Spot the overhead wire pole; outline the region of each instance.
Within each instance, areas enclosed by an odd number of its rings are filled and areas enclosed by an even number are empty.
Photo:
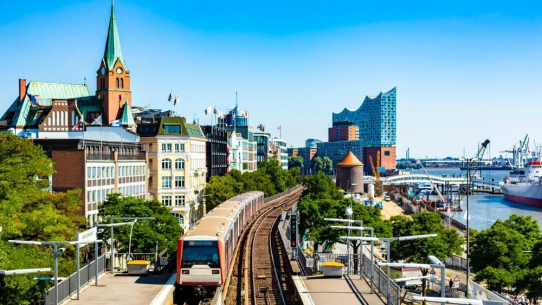
[[[350,228],[354,230],[360,230],[362,233],[364,230],[368,230],[371,232],[371,236],[369,238],[367,237],[361,237],[356,240],[360,240],[362,251],[363,251],[363,245],[363,241],[370,241],[371,243],[371,258],[370,256],[371,262],[371,293],[375,292],[374,291],[374,285],[373,281],[374,277],[374,267],[373,269],[374,261],[374,241],[379,241],[377,240],[379,239],[374,237],[374,228],[370,227],[366,227],[360,226],[361,227],[337,226],[331,226],[331,228],[335,228],[342,229]],[[360,268],[360,279],[362,279],[362,273]],[[364,252],[362,252],[361,251],[362,256],[361,256],[363,260],[363,253]],[[363,261],[362,259],[361,262],[362,266],[363,265]]]
[[[58,304],[58,254],[64,252],[65,248],[58,249],[58,245],[76,245],[80,244],[85,243],[85,244],[95,242],[95,243],[102,242],[101,240],[83,241],[45,241],[41,242],[35,241],[26,241],[12,240],[8,240],[9,243],[17,244],[38,245],[42,246],[45,245],[53,245],[54,251],[54,285],[55,289],[54,298],[54,305]],[[98,275],[96,273],[96,278]]]

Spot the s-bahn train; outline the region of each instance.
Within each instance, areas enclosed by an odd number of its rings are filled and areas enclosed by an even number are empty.
[[[177,286],[182,293],[200,296],[205,296],[213,294],[217,286],[224,284],[234,251],[240,237],[248,222],[264,205],[264,192],[253,191],[232,198],[222,203],[210,211],[179,239],[177,245]]]

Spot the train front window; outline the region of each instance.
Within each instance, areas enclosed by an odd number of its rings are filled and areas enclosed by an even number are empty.
[[[184,241],[181,268],[190,268],[194,265],[206,265],[212,268],[219,268],[220,266],[219,262],[218,243],[217,241]]]

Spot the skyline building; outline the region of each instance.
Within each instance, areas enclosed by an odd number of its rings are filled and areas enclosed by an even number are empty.
[[[353,122],[354,125],[359,127],[359,139],[363,141],[365,147],[391,147],[396,145],[396,87],[385,93],[380,93],[375,97],[366,96],[364,100],[358,109],[352,110],[345,108],[339,113],[332,113],[332,123],[343,122]]]
[[[187,124],[184,117],[162,117],[151,123],[139,124],[137,130],[141,137],[141,142],[148,154],[149,164],[149,192],[151,197],[160,201],[164,205],[171,208],[171,212],[178,218],[182,227],[186,229],[191,227],[195,222],[203,216],[203,189],[205,185],[207,172],[206,157],[206,139],[199,125]]]

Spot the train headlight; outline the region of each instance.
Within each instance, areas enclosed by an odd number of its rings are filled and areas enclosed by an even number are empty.
[[[189,270],[182,270],[182,272],[181,270],[182,274],[189,274]]]
[[[219,274],[220,271],[218,270],[212,270],[212,274]]]

